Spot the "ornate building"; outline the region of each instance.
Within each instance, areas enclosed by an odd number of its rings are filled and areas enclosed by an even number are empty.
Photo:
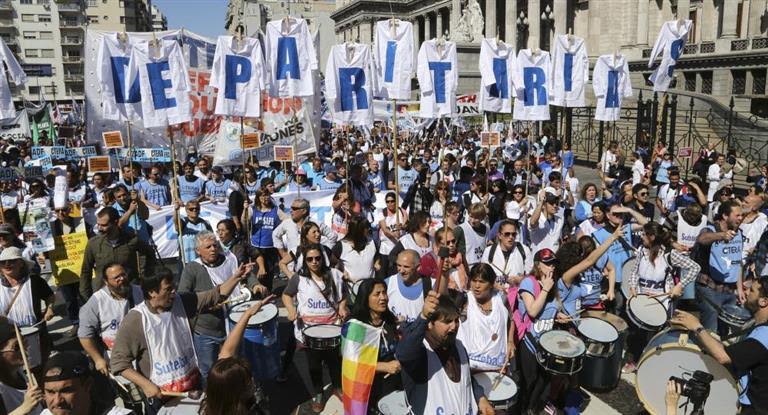
[[[476,92],[479,84],[477,61],[480,38],[498,36],[518,48],[535,47],[548,50],[554,35],[569,33],[585,38],[592,63],[598,55],[619,51],[628,57],[633,75],[633,85],[642,86],[649,72],[647,62],[660,27],[665,21],[683,18],[693,20],[693,27],[682,57],[677,64],[675,89],[711,96],[726,104],[733,95],[737,110],[765,114],[768,103],[766,96],[766,69],[768,65],[768,0],[468,0],[410,0],[392,1],[370,0],[337,0],[337,9],[331,16],[335,23],[335,32],[339,42],[357,40],[364,42],[372,42],[372,28],[376,21],[394,16],[414,23],[416,50],[424,40],[444,35],[457,42],[461,77],[460,93]]]

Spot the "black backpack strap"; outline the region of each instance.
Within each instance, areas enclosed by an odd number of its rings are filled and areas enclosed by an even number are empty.
[[[516,242],[515,244],[523,260],[523,269],[525,269],[526,254],[524,250],[523,246],[520,242]]]

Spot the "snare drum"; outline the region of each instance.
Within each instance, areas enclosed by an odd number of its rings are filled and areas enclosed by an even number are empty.
[[[618,330],[609,322],[597,318],[589,317],[582,317],[578,324],[577,329],[581,336],[586,348],[586,354],[589,356],[596,356],[603,357],[612,355],[614,352],[614,348],[619,336]]]
[[[566,375],[570,375],[579,372],[582,368],[582,364],[583,358],[586,352],[586,348],[582,340],[566,331],[560,330],[552,330],[542,334],[539,338],[536,355],[539,362],[544,369],[552,373]]]
[[[740,338],[739,334],[744,333],[755,324],[754,319],[751,314],[747,309],[737,305],[731,304],[725,304],[721,309],[718,318],[721,329],[725,329],[723,333],[726,338],[731,339]]]
[[[42,364],[40,332],[38,327],[27,326],[29,327],[19,327],[20,333],[24,340],[30,368],[34,368],[39,366]]]
[[[644,294],[639,294],[629,299],[626,310],[629,318],[636,326],[644,330],[655,332],[661,329],[666,323],[668,319],[668,311],[666,306],[659,300]]]
[[[512,408],[516,404],[518,390],[517,386],[513,379],[497,372],[481,372],[473,375],[474,380],[482,387],[486,397],[489,401],[492,407],[497,411],[506,411]],[[494,385],[496,387],[491,389]]]
[[[379,415],[414,415],[409,404],[408,404],[406,395],[404,391],[395,391],[379,399],[377,407]]]
[[[666,380],[673,376],[686,379],[697,369],[715,376],[710,386],[710,392],[703,413],[708,414],[738,414],[738,402],[739,392],[736,380],[727,368],[716,361],[713,357],[704,353],[698,345],[695,338],[688,336],[687,331],[683,331],[667,328],[652,338],[645,349],[638,363],[635,383],[639,399],[650,413],[666,413],[665,397],[666,391]],[[685,407],[677,409],[677,414],[685,414]]]
[[[264,304],[260,310],[249,319],[244,335],[244,340],[241,344],[241,352],[250,363],[253,376],[257,380],[272,380],[280,374],[280,345],[278,341],[277,332],[278,325],[277,321],[278,309],[274,304]],[[248,301],[237,305],[231,308],[228,317],[230,328],[234,326],[242,317],[244,312],[253,305],[255,301]]]
[[[588,388],[600,390],[610,390],[616,388],[621,376],[622,357],[628,329],[627,323],[619,317],[613,314],[602,311],[589,311],[582,312],[582,319],[587,318],[595,318],[609,323],[616,329],[618,336],[617,340],[614,342],[613,353],[607,356],[591,356],[588,351],[584,359],[582,371],[579,374],[579,380],[581,385]]]
[[[322,324],[305,328],[302,332],[304,338],[304,342],[307,347],[313,350],[332,350],[338,348],[341,342],[341,326],[328,324]]]

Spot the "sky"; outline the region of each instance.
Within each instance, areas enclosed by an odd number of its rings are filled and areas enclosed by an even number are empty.
[[[215,37],[225,33],[224,26],[228,0],[152,0],[152,4],[157,6],[168,19],[168,29],[178,29],[183,27],[195,33],[210,37]]]

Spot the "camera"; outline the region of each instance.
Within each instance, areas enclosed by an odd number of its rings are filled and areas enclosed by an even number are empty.
[[[687,380],[673,376],[668,379],[673,381],[678,385],[681,392],[681,396],[686,396],[688,400],[685,405],[689,403],[693,404],[693,410],[690,414],[703,414],[703,409],[710,392],[710,385],[714,378],[711,374],[702,371],[696,370]]]

